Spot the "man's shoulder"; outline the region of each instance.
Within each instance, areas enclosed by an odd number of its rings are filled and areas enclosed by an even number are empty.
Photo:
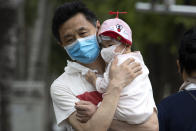
[[[54,84],[55,85],[59,83],[60,84],[62,84],[64,80],[65,82],[69,77],[65,71],[64,73],[63,73],[59,76],[53,81],[52,86]]]
[[[57,78],[52,82],[50,89],[51,92],[54,92],[56,90],[65,90],[63,89],[70,87],[68,86],[70,81],[69,78],[70,80],[70,76],[65,72],[63,73]]]
[[[158,106],[158,114],[160,130],[164,130],[168,128],[168,130],[180,130],[185,131],[190,130],[191,125],[192,126],[192,130],[191,131],[195,130],[194,124],[192,124],[196,121],[195,117],[196,115],[195,111],[196,109],[195,100],[194,102],[192,98],[187,92],[183,91],[181,91],[179,92],[174,94],[162,100]],[[183,119],[178,119],[182,116],[183,114]],[[178,127],[175,126],[178,125]],[[169,120],[169,124],[168,122]]]
[[[190,104],[190,100],[191,98],[185,91],[182,91],[178,92],[167,97],[162,100],[158,105],[158,109],[161,110],[164,108],[164,110],[171,110],[175,109],[179,107],[181,107],[181,105],[185,105],[183,106]]]
[[[163,126],[162,124],[169,119],[175,114],[176,114],[176,110],[180,107],[178,106],[181,105],[180,99],[182,99],[182,95],[184,95],[184,92],[178,92],[176,93],[171,95],[167,97],[162,100],[161,101],[157,106],[158,112],[158,116],[161,128]]]
[[[183,98],[181,97],[184,97],[185,93],[183,92],[179,92],[175,93],[167,97],[162,100],[161,100],[160,104],[170,104],[178,102],[176,101],[181,101],[179,100]]]

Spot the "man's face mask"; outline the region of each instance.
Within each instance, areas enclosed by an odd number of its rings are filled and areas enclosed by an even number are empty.
[[[77,40],[70,45],[64,47],[64,48],[72,60],[75,60],[85,64],[88,64],[94,62],[97,58],[99,56],[100,50],[97,40],[96,35],[93,35],[83,38]]]

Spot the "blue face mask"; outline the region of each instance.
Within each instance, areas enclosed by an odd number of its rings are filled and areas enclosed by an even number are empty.
[[[79,39],[70,45],[64,47],[71,59],[74,60],[78,61],[82,63],[87,64],[94,62],[97,58],[99,56],[100,50],[97,40],[96,35],[92,35],[84,38]]]

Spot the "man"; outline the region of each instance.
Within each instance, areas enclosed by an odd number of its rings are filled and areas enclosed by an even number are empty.
[[[96,16],[84,6],[84,4],[80,2],[69,2],[71,3],[66,3],[58,8],[55,13],[53,20],[53,26],[52,24],[53,33],[56,38],[61,46],[65,48],[66,51],[70,57],[74,62],[69,61],[64,73],[59,77],[55,80],[51,86],[51,94],[53,102],[54,109],[57,120],[57,124],[61,126],[66,124],[71,125],[68,130],[73,130],[72,127],[77,130],[92,131],[106,131],[110,127],[115,130],[120,127],[122,131],[124,128],[129,129],[133,129],[134,131],[142,129],[141,131],[148,129],[153,130],[157,129],[158,126],[156,113],[144,124],[137,126],[130,126],[122,122],[117,121],[113,120],[113,118],[117,105],[120,95],[121,90],[128,84],[136,77],[141,73],[141,68],[138,63],[132,62],[135,60],[129,59],[123,63],[119,66],[117,66],[117,59],[114,60],[110,69],[110,80],[107,92],[105,94],[102,101],[102,96],[96,91],[94,87],[86,81],[85,77],[85,73],[89,70],[97,72],[97,74],[101,74],[104,72],[105,64],[99,54],[100,50],[96,39],[96,35],[100,25],[96,18]],[[96,106],[101,100],[102,102],[99,107]]]
[[[179,58],[177,61],[178,69],[181,74],[184,81],[184,84],[180,87],[180,91],[179,92],[168,97],[161,101],[161,102],[158,106],[158,114],[160,129],[160,131],[196,131],[196,28],[191,29],[185,33],[182,39],[179,50]]]

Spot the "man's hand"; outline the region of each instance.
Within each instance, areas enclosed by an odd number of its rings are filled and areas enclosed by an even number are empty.
[[[110,68],[110,72],[109,76],[111,81],[115,83],[116,87],[120,87],[123,88],[132,82],[136,77],[142,73],[142,69],[140,64],[135,62],[135,60],[133,59],[128,59],[118,66],[118,64],[117,66],[118,60],[116,56],[115,59],[114,59]]]
[[[82,100],[76,103],[75,104],[76,112],[77,112],[76,116],[77,120],[83,123],[86,123],[92,116],[96,111],[97,110],[97,106],[92,103],[88,101],[84,101]]]

